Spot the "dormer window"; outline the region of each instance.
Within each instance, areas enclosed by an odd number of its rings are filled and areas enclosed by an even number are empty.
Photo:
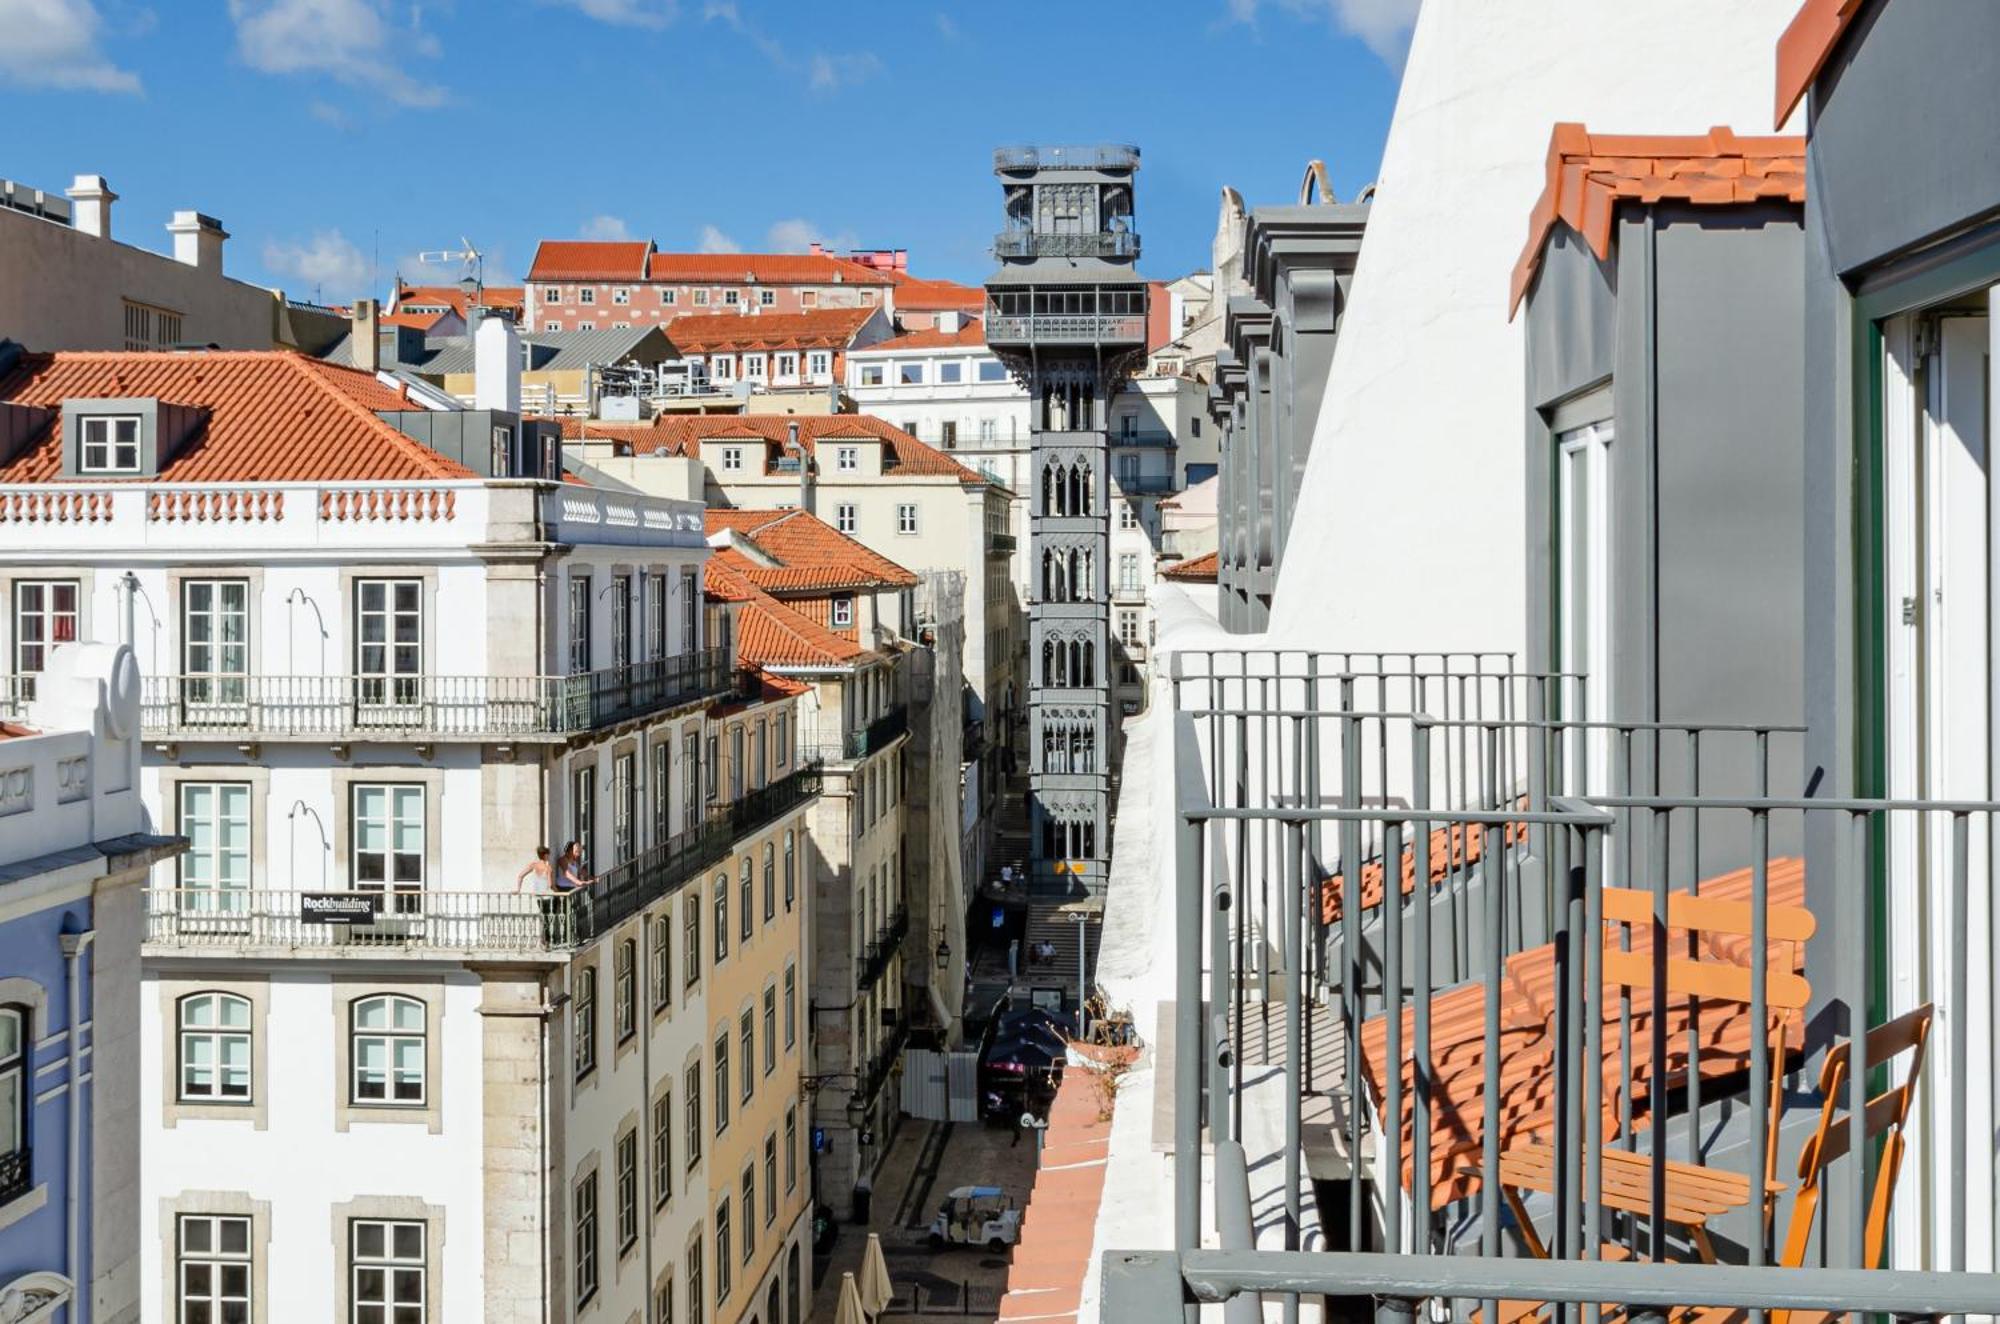
[[[743,466],[743,453],[741,448],[735,447],[729,447],[722,451],[722,468],[726,471],[740,471]]]
[[[125,475],[139,473],[141,421],[137,416],[123,415],[88,416],[80,421],[81,449],[77,472],[87,475]]]
[[[845,446],[836,448],[836,469],[845,472],[858,471],[858,449],[850,446]]]
[[[854,603],[852,597],[835,597],[831,603],[831,624],[835,629],[852,627]]]

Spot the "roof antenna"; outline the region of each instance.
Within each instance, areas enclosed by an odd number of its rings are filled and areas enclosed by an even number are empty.
[[[461,262],[460,286],[468,294],[467,313],[468,332],[477,318],[483,287],[483,254],[474,247],[466,237],[461,236],[462,249],[458,250],[435,250],[422,252],[418,256],[419,261],[426,264],[439,264],[455,261]]]

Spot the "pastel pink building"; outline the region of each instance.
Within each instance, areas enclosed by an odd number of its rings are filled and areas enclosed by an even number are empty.
[[[878,308],[893,319],[897,281],[889,272],[820,251],[802,254],[700,254],[659,252],[650,241],[542,241],[527,276],[525,326],[532,331],[607,329],[661,324],[690,315],[796,314],[836,308]]]

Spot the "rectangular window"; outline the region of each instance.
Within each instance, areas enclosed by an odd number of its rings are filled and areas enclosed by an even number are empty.
[[[706,289],[697,289],[693,291],[693,303],[697,306],[707,306],[710,300],[709,296],[710,292]]]
[[[812,307],[817,306],[819,291],[812,289],[806,289],[799,292],[799,299],[802,307]]]
[[[643,588],[643,604],[644,656],[646,660],[657,661],[667,656],[667,585],[665,574],[653,573],[645,576]]]
[[[766,1136],[764,1148],[764,1222],[767,1229],[775,1223],[777,1212],[777,1140],[775,1135]]]
[[[856,506],[852,503],[837,503],[835,509],[835,526],[838,532],[851,535],[857,530],[857,515]]]
[[[176,1321],[246,1322],[252,1319],[253,1254],[250,1218],[183,1214],[177,1220]]]
[[[899,384],[912,385],[922,385],[925,378],[923,361],[906,361],[897,363]]]
[[[739,941],[746,944],[751,940],[754,930],[754,867],[752,858],[746,854],[741,860],[739,868],[738,910],[739,914]]]
[[[421,1106],[425,1101],[427,1018],[425,1005],[417,999],[384,994],[356,1000],[351,1007],[351,1062],[350,1103],[367,1105]]]
[[[612,301],[614,305],[624,306],[630,303],[630,291],[626,288],[620,287],[612,289]]]
[[[685,1298],[688,1324],[701,1324],[704,1312],[703,1283],[703,1272],[704,1250],[701,1239],[697,1237],[688,1247],[685,1260],[686,1293]]]
[[[202,895],[182,902],[227,912],[244,908],[252,884],[250,838],[251,787],[246,783],[182,783],[179,789],[179,832],[190,842],[180,861],[178,886],[185,891]]]
[[[135,416],[87,416],[80,420],[81,445],[77,468],[80,474],[131,474],[140,471],[140,419]]]
[[[997,420],[990,418],[981,418],[977,424],[979,440],[983,442],[992,442],[997,440]]]
[[[788,914],[795,903],[796,889],[795,830],[789,828],[784,835],[784,904]]]
[[[660,914],[650,922],[651,942],[650,958],[654,1008],[656,1012],[665,1010],[671,1003],[671,955],[672,919],[669,911]]]
[[[651,755],[651,845],[658,846],[667,842],[673,834],[671,830],[672,750],[669,739],[663,737],[655,740],[650,747]]]
[[[764,1043],[763,1070],[766,1075],[774,1074],[777,1063],[777,1020],[776,1009],[777,989],[773,987],[763,990],[763,1033]]]
[[[618,1244],[621,1256],[636,1244],[638,1236],[639,1181],[638,1162],[638,1137],[636,1129],[627,1131],[618,1138],[616,1145],[616,1161]]]
[[[412,892],[423,889],[426,847],[424,787],[420,785],[390,784],[356,784],[351,791],[352,818],[350,876],[357,890]]]
[[[751,380],[763,380],[766,376],[766,354],[745,354],[744,361],[744,376]]]
[[[729,1199],[725,1198],[717,1205],[714,1220],[714,1229],[716,1241],[715,1261],[716,1273],[716,1300],[719,1318],[720,1307],[730,1294],[731,1289],[732,1261],[731,1212]]]
[[[590,616],[591,612],[591,577],[588,572],[573,571],[569,577],[568,622],[569,671],[573,674],[587,673],[591,668]]]
[[[713,803],[717,798],[719,789],[720,771],[719,737],[710,733],[704,740],[704,794],[707,801]]]
[[[672,1191],[671,1092],[669,1088],[663,1090],[652,1106],[652,1133],[653,1201],[655,1210],[664,1207],[670,1200]]]
[[[840,629],[853,627],[853,617],[854,599],[848,595],[831,599],[830,622],[833,628]]]
[[[962,382],[963,372],[963,365],[961,361],[954,360],[940,362],[938,366],[940,383],[947,384],[956,384]]]
[[[723,304],[728,307],[738,307],[741,302],[741,291],[734,289],[723,290]]]
[[[244,997],[219,992],[204,992],[179,999],[176,1010],[179,1057],[179,1098],[185,1102],[250,1103],[253,1090],[251,1003]]]
[[[550,319],[545,319],[542,326],[544,332],[560,332],[564,329],[563,324],[560,320]]]
[[[836,447],[836,467],[838,471],[851,472],[858,471],[858,448],[849,446]]]
[[[690,831],[698,825],[699,797],[701,785],[700,738],[697,732],[690,731],[683,735],[682,763],[683,831]]]
[[[795,1191],[797,1183],[799,1146],[796,1108],[788,1105],[785,1116],[785,1188],[788,1194]]]
[[[350,1220],[350,1299],[352,1324],[404,1324],[423,1324],[427,1310],[427,1225],[420,1221]]]
[[[1119,586],[1121,591],[1129,593],[1138,591],[1140,587],[1139,580],[1138,557],[1137,553],[1124,553],[1119,556]]]
[[[884,384],[885,378],[885,365],[878,363],[866,363],[859,366],[859,384],[863,386],[880,386]]]
[[[691,987],[699,980],[700,966],[700,900],[696,889],[691,889],[684,900],[684,945],[683,978],[685,986]]]
[[[573,1064],[575,1078],[581,1080],[595,1068],[597,1022],[596,1001],[596,971],[594,967],[584,967],[579,970],[572,1001]]]
[[[770,289],[759,289],[758,294],[758,306],[767,308],[775,305],[776,301],[775,291]]]
[[[783,712],[774,718],[773,743],[773,765],[779,769],[784,769],[789,764],[789,729],[787,717]]]
[[[746,1010],[741,1014],[739,1022],[739,1034],[741,1054],[741,1101],[747,1106],[754,1096],[756,1073],[755,1038],[755,1020],[753,1012]]]
[[[939,442],[943,449],[952,450],[956,448],[957,432],[957,423],[954,419],[940,422]]]
[[[742,1249],[741,1254],[743,1262],[746,1266],[754,1259],[756,1215],[755,1184],[755,1167],[754,1163],[746,1165],[742,1172],[740,1207],[742,1211],[742,1223],[740,1239]]]
[[[810,351],[807,357],[809,373],[815,377],[824,377],[831,373],[831,354],[826,351]]]
[[[767,842],[764,847],[762,872],[763,888],[763,920],[768,925],[776,918],[776,850],[774,844]]]
[[[626,939],[619,942],[614,959],[614,1024],[616,1041],[622,1043],[630,1039],[637,1030],[636,940]]]
[[[742,797],[745,787],[745,745],[744,728],[740,723],[731,727],[729,732],[730,744],[729,777],[730,800],[734,802]]]
[[[356,666],[362,703],[374,705],[415,703],[419,696],[419,677],[423,670],[422,581],[415,579],[364,579],[356,582]]]
[[[1136,528],[1139,522],[1135,502],[1121,501],[1118,504],[1119,516],[1119,528],[1128,530]]]
[[[726,1132],[728,1125],[728,1110],[730,1074],[729,1062],[730,1040],[726,1030],[716,1036],[713,1046],[715,1097],[713,1105],[715,1134],[719,1137]]]
[[[897,519],[898,533],[904,535],[915,535],[918,531],[918,507],[913,503],[900,503],[897,508]]]
[[[578,302],[585,305],[594,304],[596,291],[593,287],[584,286],[579,288],[578,295]]]
[[[701,1095],[702,1080],[700,1064],[697,1060],[686,1068],[684,1080],[685,1111],[684,1128],[687,1170],[693,1171],[701,1160],[703,1131],[702,1122]]]
[[[543,302],[556,303],[561,302],[561,291],[559,287],[550,286],[543,289]]]
[[[1008,372],[1004,365],[996,360],[981,360],[978,366],[978,380],[982,382],[1003,382],[1008,380]]]
[[[680,585],[682,609],[682,653],[692,653],[700,646],[699,629],[701,595],[697,585],[696,571],[686,568],[681,573]]]
[[[586,762],[572,768],[570,774],[569,818],[571,838],[579,843],[586,862],[594,855],[595,783],[596,768],[594,764]]]
[[[611,609],[611,666],[625,669],[631,663],[633,584],[631,575],[613,576],[610,587]]]
[[[715,874],[712,890],[713,924],[711,939],[714,963],[719,967],[727,957],[729,945],[729,929],[728,925],[729,909],[728,878],[725,871]]]
[[[598,1229],[597,1220],[598,1174],[594,1170],[576,1184],[574,1200],[574,1276],[576,1305],[579,1309],[593,1297],[598,1287]]]
[[[797,376],[798,355],[791,353],[782,353],[776,356],[776,363],[775,376],[780,379],[791,379]]]
[[[743,466],[742,460],[743,454],[742,449],[738,447],[725,447],[721,453],[721,468],[725,471],[740,471]]]
[[[789,1050],[795,1046],[796,1038],[796,1009],[797,1005],[796,978],[796,967],[788,965],[784,973],[784,1045]]]
[[[674,289],[662,288],[658,290],[660,304],[664,306],[674,306],[677,301],[677,293]]]
[[[619,753],[613,760],[612,793],[613,865],[622,865],[630,861],[637,852],[637,756],[634,751]]]

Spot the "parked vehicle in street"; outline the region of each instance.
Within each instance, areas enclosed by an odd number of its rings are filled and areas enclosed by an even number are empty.
[[[948,1245],[983,1245],[996,1253],[1018,1241],[1021,1216],[1012,1199],[1002,1188],[987,1186],[967,1186],[953,1189],[940,1205],[929,1229],[928,1242],[932,1249],[940,1249]]]

